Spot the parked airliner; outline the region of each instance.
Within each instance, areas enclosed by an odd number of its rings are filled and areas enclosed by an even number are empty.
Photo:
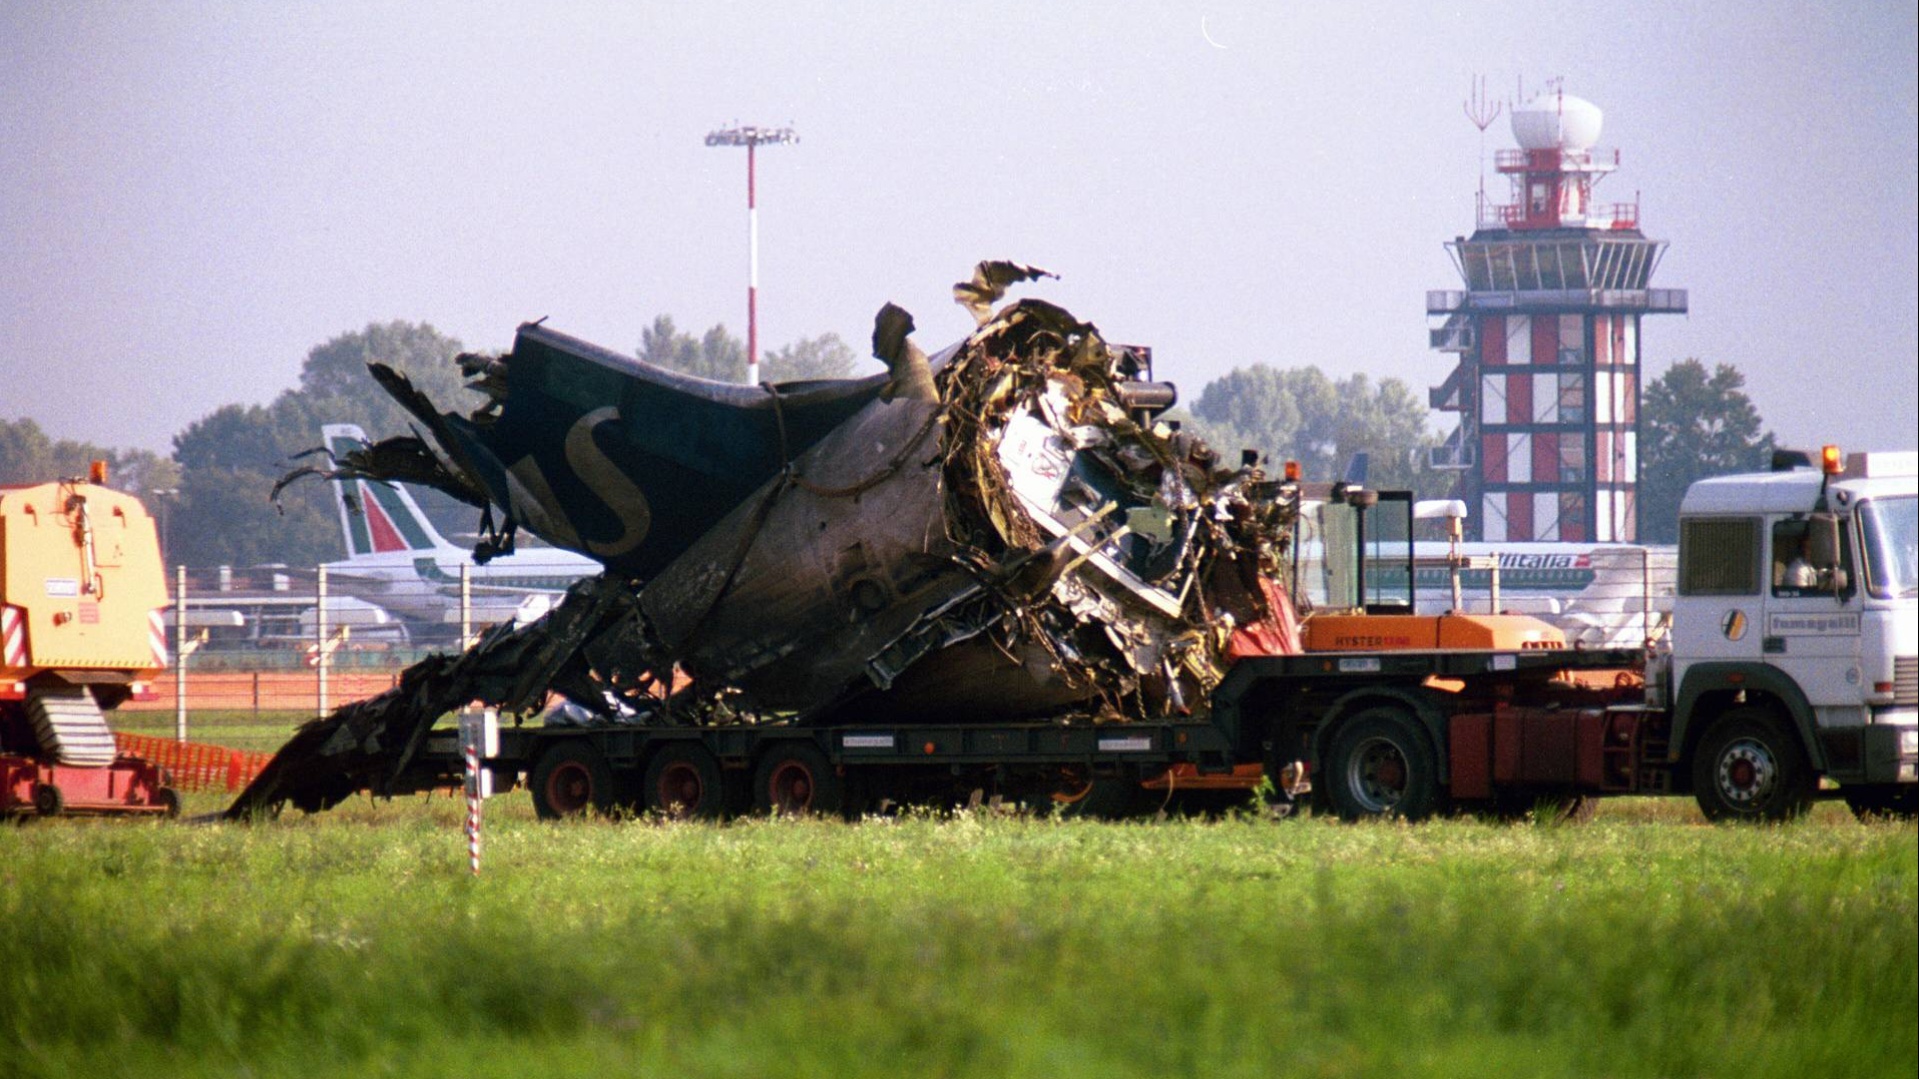
[[[330,582],[343,592],[380,606],[420,626],[456,627],[460,621],[461,579],[464,571],[470,597],[470,622],[480,626],[514,617],[528,601],[553,601],[575,580],[602,572],[601,563],[574,552],[549,547],[525,548],[478,565],[469,551],[444,539],[403,486],[367,478],[331,480],[346,546],[347,559],[326,564]],[[367,444],[363,430],[356,425],[336,424],[321,427],[326,447],[336,458]]]

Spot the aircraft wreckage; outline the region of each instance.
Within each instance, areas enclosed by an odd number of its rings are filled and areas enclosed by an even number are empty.
[[[984,263],[954,292],[979,323],[970,337],[930,358],[911,341],[912,317],[890,303],[877,315],[872,348],[888,370],[872,377],[751,387],[721,384],[661,369],[534,324],[522,325],[509,354],[455,360],[486,404],[467,414],[441,410],[394,370],[371,364],[371,374],[419,420],[417,430],[299,472],[431,485],[483,509],[481,559],[509,550],[519,529],[601,561],[606,572],[580,582],[540,621],[496,626],[461,655],[434,655],[404,672],[396,688],[304,726],[227,812],[238,817],[287,803],[320,810],[360,790],[389,794],[440,718],[476,699],[528,717],[557,694],[609,722],[658,726],[928,724],[1026,719],[1085,726],[1190,714],[1238,655],[1297,652],[1292,610],[1273,573],[1295,507],[1248,459],[1226,468],[1203,442],[1154,418],[1175,400],[1171,385],[1152,381],[1147,351],[1106,343],[1093,325],[1036,298],[998,305],[1008,286],[1044,273],[1015,263]]]

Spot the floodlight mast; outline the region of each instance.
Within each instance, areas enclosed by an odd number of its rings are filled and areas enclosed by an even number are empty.
[[[752,126],[737,126],[710,132],[705,139],[706,146],[745,146],[747,150],[747,196],[749,259],[747,354],[746,385],[757,385],[760,381],[760,372],[757,325],[758,255],[756,188],[756,148],[762,144],[797,143],[798,137],[791,127],[771,128]]]

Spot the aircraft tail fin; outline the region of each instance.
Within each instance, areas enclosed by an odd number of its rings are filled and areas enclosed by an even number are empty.
[[[331,481],[349,559],[392,552],[424,552],[451,549],[405,488],[394,483],[367,479],[336,479]],[[367,444],[364,431],[355,424],[332,424],[321,427],[325,446],[336,458]]]

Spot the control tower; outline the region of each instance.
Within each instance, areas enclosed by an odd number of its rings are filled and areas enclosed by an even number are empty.
[[[1501,205],[1479,200],[1476,232],[1446,245],[1466,289],[1427,292],[1427,314],[1444,322],[1429,332],[1432,349],[1457,355],[1457,367],[1429,396],[1433,409],[1459,413],[1458,429],[1431,454],[1434,467],[1459,471],[1458,493],[1471,507],[1466,526],[1472,538],[1484,541],[1630,542],[1636,538],[1637,421],[1640,393],[1640,332],[1643,315],[1687,312],[1686,290],[1648,288],[1666,245],[1639,232],[1638,202],[1600,205],[1592,200],[1595,185],[1618,166],[1618,153],[1595,151],[1603,119],[1599,107],[1554,90],[1512,110],[1511,129],[1519,148],[1497,151],[1495,168],[1512,179],[1513,202]]]

